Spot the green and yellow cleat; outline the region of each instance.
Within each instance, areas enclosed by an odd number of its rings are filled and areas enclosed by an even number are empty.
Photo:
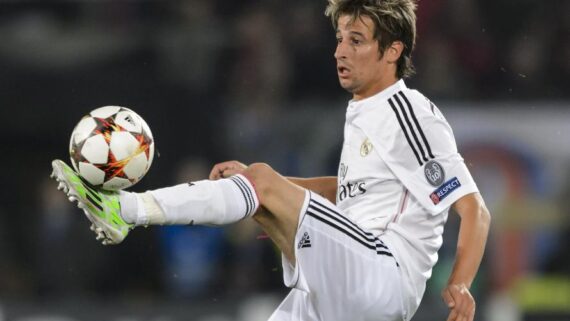
[[[77,206],[84,211],[87,217],[92,223],[91,228],[97,235],[97,240],[101,240],[104,245],[117,244],[123,241],[134,225],[125,222],[122,218],[120,214],[121,209],[118,192],[98,190],[94,188],[80,177],[75,171],[61,160],[54,160],[52,163],[53,170],[51,177],[59,182],[58,189],[63,191],[68,197],[71,202],[77,201]]]

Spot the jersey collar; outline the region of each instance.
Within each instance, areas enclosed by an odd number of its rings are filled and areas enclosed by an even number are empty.
[[[356,113],[360,112],[362,109],[366,109],[366,106],[373,106],[377,103],[382,102],[388,98],[392,96],[399,91],[407,88],[405,84],[403,79],[397,80],[397,82],[378,93],[374,95],[361,100],[349,100],[348,111],[349,113],[353,112]]]

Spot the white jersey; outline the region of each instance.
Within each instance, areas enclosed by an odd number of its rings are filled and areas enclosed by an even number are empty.
[[[438,258],[437,252],[442,244],[442,235],[449,208],[460,197],[478,190],[462,158],[458,152],[451,128],[437,107],[419,92],[408,88],[402,80],[374,96],[358,101],[351,101],[347,109],[343,146],[338,175],[338,190],[336,204],[346,215],[360,226],[380,237],[388,245],[401,268],[403,273],[404,307],[410,317],[416,311],[425,290],[425,285]]]

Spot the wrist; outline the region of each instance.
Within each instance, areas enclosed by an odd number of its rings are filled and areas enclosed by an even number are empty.
[[[445,288],[454,288],[458,290],[465,290],[470,291],[470,285],[465,283],[448,283],[447,287]]]

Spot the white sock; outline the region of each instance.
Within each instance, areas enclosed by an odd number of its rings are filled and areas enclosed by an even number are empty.
[[[255,213],[259,206],[259,202],[253,186],[243,175],[236,175],[229,178],[214,181],[206,180],[164,188],[143,193],[137,193],[121,192],[120,196],[121,206],[121,215],[126,222],[133,223],[137,225],[190,224],[213,225],[222,225],[236,222]]]

